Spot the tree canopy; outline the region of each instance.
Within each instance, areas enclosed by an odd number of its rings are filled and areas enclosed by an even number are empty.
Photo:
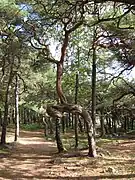
[[[95,140],[96,116],[101,116],[98,114],[104,114],[105,119],[110,114],[110,118],[116,129],[114,117],[114,113],[118,107],[125,118],[125,111],[122,112],[121,108],[130,109],[128,117],[134,105],[134,98],[135,94],[134,83],[134,78],[130,79],[128,74],[134,69],[135,63],[134,54],[135,56],[135,37],[134,39],[135,19],[135,2],[132,0],[114,0],[110,1],[104,0],[97,0],[93,1],[85,0],[55,0],[51,1],[27,0],[12,0],[8,1],[4,0],[0,2],[0,44],[1,48],[0,53],[0,79],[1,83],[0,92],[0,103],[1,111],[4,113],[3,118],[1,142],[5,144],[6,130],[8,122],[8,118],[10,111],[17,110],[16,96],[19,95],[19,107],[27,110],[27,116],[31,110],[42,115],[49,116],[56,121],[56,131],[58,132],[59,128],[59,120],[64,117],[65,113],[79,115],[86,125],[89,150],[89,156],[96,156]],[[58,133],[57,138],[60,152],[64,150]],[[122,115],[117,112],[119,117]],[[18,92],[15,93],[16,88]]]

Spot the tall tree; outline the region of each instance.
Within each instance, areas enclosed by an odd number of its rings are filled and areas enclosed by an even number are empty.
[[[19,101],[19,91],[18,80],[18,76],[16,73],[15,82],[15,141],[17,141],[17,139],[19,136],[19,103],[18,105]]]

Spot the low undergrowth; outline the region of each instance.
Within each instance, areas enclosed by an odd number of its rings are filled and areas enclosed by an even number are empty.
[[[36,131],[37,129],[37,131],[41,129],[43,129],[43,125],[41,124],[35,123],[31,123],[33,124],[21,124],[20,127],[22,130],[31,131]]]
[[[66,150],[70,150],[75,149],[75,137],[74,130],[70,130],[70,131],[63,133],[61,133],[61,136],[64,147]],[[79,132],[78,135],[78,145],[77,149],[80,150],[89,148],[88,147],[87,136],[85,132]],[[97,147],[101,147],[106,144],[113,143],[111,144],[115,144],[122,141],[123,140],[118,140],[114,138],[100,138],[96,140],[96,143]],[[45,137],[48,140],[55,141],[55,136],[54,134],[50,134]]]

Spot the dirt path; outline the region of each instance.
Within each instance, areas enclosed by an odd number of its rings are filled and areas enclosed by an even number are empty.
[[[46,179],[46,176],[48,176],[50,172],[50,168],[48,167],[47,166],[47,161],[48,163],[51,159],[53,155],[57,151],[56,146],[53,142],[45,141],[43,137],[42,138],[43,134],[42,132],[21,132],[20,136],[19,141],[18,143],[14,145],[9,155],[1,158],[0,163],[0,179],[14,179],[12,180],[18,179],[16,180],[23,179]]]
[[[47,141],[43,138],[43,132],[39,131],[40,132],[21,132],[20,136],[19,141],[12,149],[10,155],[1,156],[0,163],[0,180],[26,180],[32,179],[36,180],[43,179],[48,180],[61,179],[77,180],[75,179],[86,180],[114,179],[135,180],[135,140],[131,140],[104,146],[112,155],[106,154],[102,157],[94,158],[83,157],[78,153],[69,155],[69,153],[65,154],[60,157],[60,156],[56,154],[57,149],[55,143]]]

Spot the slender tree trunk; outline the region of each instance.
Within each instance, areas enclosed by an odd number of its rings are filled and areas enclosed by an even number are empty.
[[[78,117],[78,127],[79,125],[80,132],[84,132],[83,125],[83,124],[79,116]]]
[[[15,123],[15,113],[13,108],[12,113],[12,121],[14,125]]]
[[[63,135],[65,132],[65,119],[64,115],[61,119],[62,129]],[[67,119],[66,120],[67,122]]]
[[[48,134],[48,130],[47,132],[48,129],[47,126],[47,122],[45,121],[47,121],[44,115],[42,118],[42,119],[44,126],[44,132],[45,138]]]
[[[64,150],[61,138],[60,133],[60,122],[59,118],[56,118],[56,134],[55,138],[56,136],[56,141],[59,154],[60,153],[64,151]]]
[[[76,73],[76,77],[75,88],[75,104],[77,104],[78,99],[78,95],[79,81],[79,77],[78,73]]]
[[[69,127],[69,123],[68,118],[64,116],[63,120],[64,118],[64,121],[65,125],[66,123],[66,129],[70,128]]]
[[[62,89],[62,82],[63,68],[64,60],[66,53],[66,49],[68,45],[69,38],[69,34],[70,34],[67,30],[65,33],[64,41],[63,39],[63,44],[61,50],[61,55],[60,60],[57,64],[57,75],[56,88],[59,99],[60,97],[60,102],[64,104],[65,103],[67,102]]]
[[[96,33],[96,29],[94,28],[93,43],[93,50],[92,65],[92,119],[94,131],[95,134],[95,130],[96,116],[96,50],[95,43]]]
[[[18,92],[19,94],[18,85],[18,77],[16,74],[16,79],[15,92],[15,141],[17,141],[17,139],[19,136],[19,107],[18,103],[19,101],[19,97]]]
[[[91,157],[96,157],[97,156],[96,151],[96,145],[95,140],[94,136],[95,138],[93,123],[89,114],[85,109],[84,111],[83,109],[82,114],[80,114],[84,119],[86,123],[87,132],[88,142],[89,149],[88,156]]]
[[[30,123],[30,111],[31,110],[27,109],[27,121],[29,125]],[[40,122],[39,121],[39,123],[40,123]]]
[[[61,51],[61,55],[60,60],[57,64],[57,75],[56,86],[57,94],[60,100],[60,101],[63,105],[63,107],[59,107],[60,108],[66,107],[64,108],[69,108],[65,97],[62,90],[62,80],[63,68],[64,60],[66,53],[66,49],[68,45],[69,37],[69,35],[79,27],[84,22],[78,22],[80,23],[76,23],[73,27],[66,31],[68,23],[65,23],[64,26],[65,35],[64,37],[62,46]],[[77,111],[76,113],[80,113],[81,116],[83,116],[87,125],[88,145],[89,143],[89,156],[94,157],[96,156],[96,150],[95,146],[94,133],[93,124],[89,114],[87,111],[83,110],[83,112],[82,113]],[[48,114],[52,116],[57,117],[56,120],[56,139],[59,152],[61,152],[64,150],[61,139],[60,138],[59,121],[58,117],[62,118],[62,114],[58,112],[58,109],[55,112],[51,109],[55,106],[48,106],[47,111]],[[84,1],[83,5],[83,7],[85,3]],[[58,107],[57,105],[57,109]],[[69,110],[68,112],[70,112]],[[73,120],[72,121],[73,123]]]
[[[71,113],[68,113],[69,126],[70,128],[72,123],[71,118]]]
[[[4,144],[6,144],[6,134],[7,126],[8,112],[8,91],[6,94],[6,98],[4,108],[4,117],[2,125],[2,131],[1,138],[1,142],[2,146]]]
[[[54,134],[53,131],[53,126],[52,119],[50,118],[48,118],[49,129],[50,129],[49,133],[50,135]]]
[[[75,114],[75,148],[79,147],[78,146],[78,114]],[[76,73],[76,77],[75,88],[75,104],[77,104],[78,98],[78,92],[79,82],[79,78],[78,73]]]
[[[113,119],[113,129],[114,133],[117,133],[117,128],[116,119]]]
[[[108,131],[111,135],[112,133],[112,120],[109,114],[108,119],[108,123],[107,121],[108,125]]]
[[[78,114],[75,114],[75,148],[78,148]]]
[[[72,129],[74,129],[74,114],[72,114]]]
[[[131,124],[131,130],[134,130],[134,119],[132,117]]]
[[[9,107],[8,114],[8,123],[6,124],[10,124],[11,122],[11,118],[12,112],[11,114],[11,109]]]
[[[127,117],[125,115],[124,120],[124,129],[126,133],[127,131]]]
[[[26,108],[24,106],[23,111],[23,123],[26,124],[27,124],[26,115]]]
[[[9,99],[9,91],[10,85],[12,81],[13,77],[13,64],[11,64],[11,68],[9,76],[9,78],[6,91],[5,95],[5,99],[4,112],[4,116],[2,126],[1,140],[1,144],[6,144],[6,134],[8,119],[8,115],[9,101],[8,103]]]
[[[131,130],[130,129],[130,120],[127,114],[127,131]]]
[[[2,121],[3,123],[2,116],[2,112],[0,108],[0,126],[2,126]]]
[[[101,109],[100,113],[100,117],[101,131],[101,137],[104,137],[105,135],[105,131],[104,120],[104,116],[103,109]]]
[[[86,123],[84,119],[84,130],[86,133]]]
[[[36,123],[36,118],[37,120],[36,113],[35,111],[33,117],[34,115],[33,120],[33,122]]]

